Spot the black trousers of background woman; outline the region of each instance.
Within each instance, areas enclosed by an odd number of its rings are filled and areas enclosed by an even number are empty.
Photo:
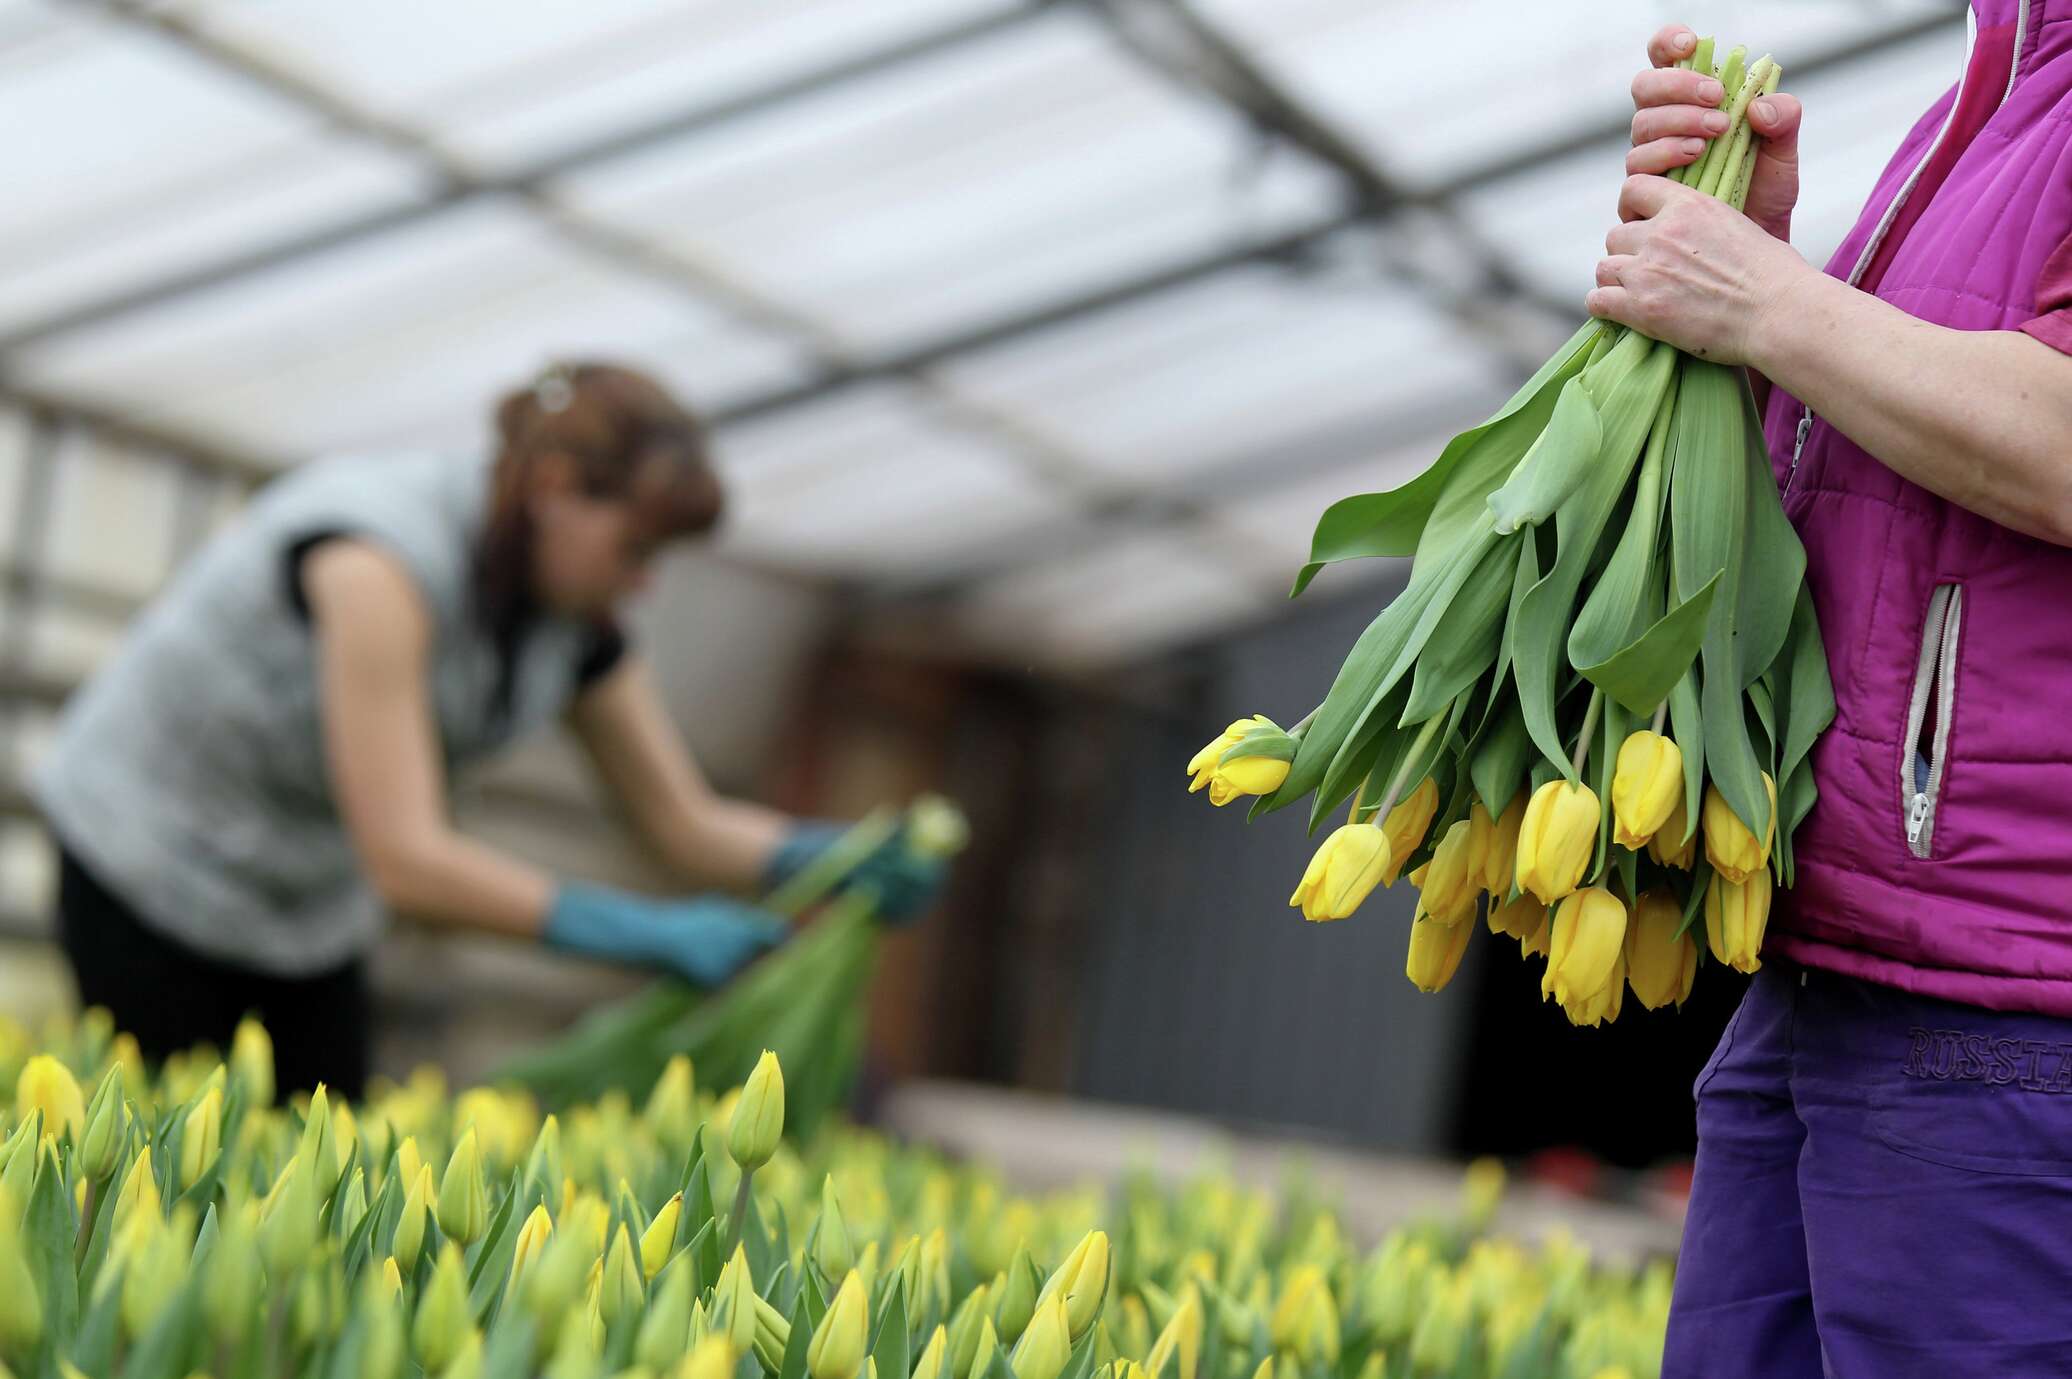
[[[193,951],[145,925],[127,902],[104,887],[68,849],[62,849],[57,923],[60,941],[74,972],[82,1005],[101,1005],[112,1011],[117,1027],[134,1034],[145,1057],[155,1063],[175,1052],[206,1042],[225,1052],[239,1019],[250,1013],[264,1021],[274,1044],[277,1086],[282,1096],[311,1088],[318,1082],[356,1102],[363,1096],[369,1068],[370,995],[363,960],[309,978],[285,978],[244,969]]]

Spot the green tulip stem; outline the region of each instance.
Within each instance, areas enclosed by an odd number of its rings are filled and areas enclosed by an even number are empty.
[[[742,1167],[729,1222],[730,1241],[727,1253],[730,1258],[734,1249],[739,1246],[744,1235],[746,1214],[750,1201],[751,1182],[755,1169],[751,1167]]]
[[[763,899],[761,908],[788,918],[799,915],[840,886],[847,877],[897,834],[900,822],[898,814],[881,809],[870,814],[849,829],[834,844]]]
[[[1596,729],[1602,705],[1603,692],[1601,688],[1593,686],[1576,748],[1571,763],[1571,776],[1579,778],[1587,760],[1591,741]]]
[[[90,1177],[85,1184],[81,1213],[81,1220],[75,1247],[75,1270],[84,1265],[95,1229],[95,1216],[99,1183]]]
[[[1411,784],[1406,778],[1412,766],[1427,752],[1434,736],[1445,726],[1449,716],[1441,711],[1426,720],[1411,747],[1402,760],[1379,807],[1371,817],[1385,823],[1404,789]],[[1354,808],[1358,811],[1359,805],[1356,799]]]
[[[1653,716],[1650,731],[1658,736],[1662,734],[1666,722],[1668,711],[1668,702],[1666,698],[1657,708]]]

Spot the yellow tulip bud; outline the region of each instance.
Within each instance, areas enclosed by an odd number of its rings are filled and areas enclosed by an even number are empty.
[[[1056,1379],[1069,1361],[1072,1347],[1068,1314],[1062,1297],[1054,1297],[1039,1303],[1031,1320],[1015,1347],[1011,1360],[1017,1379]],[[834,1379],[816,1374],[814,1379]]]
[[[820,1207],[813,1248],[813,1256],[824,1277],[831,1280],[843,1277],[854,1266],[855,1254],[835,1192],[832,1175],[823,1179]]]
[[[1475,926],[1464,920],[1449,925],[1421,912],[1413,921],[1406,962],[1406,973],[1412,984],[1427,993],[1435,993],[1443,989],[1455,975]]]
[[[1566,1007],[1602,992],[1622,960],[1627,923],[1626,909],[1616,896],[1600,886],[1575,892],[1564,898],[1554,912],[1551,951],[1541,991]]]
[[[671,1197],[657,1213],[642,1235],[640,1245],[643,1271],[646,1278],[650,1280],[657,1276],[672,1256],[682,1210],[682,1194],[679,1192]]]
[[[769,1161],[781,1140],[785,1111],[783,1075],[777,1057],[772,1051],[764,1050],[742,1089],[740,1102],[735,1109],[729,1126],[727,1147],[731,1158],[744,1170],[758,1168]]]
[[[1487,1225],[1500,1203],[1506,1187],[1507,1174],[1500,1159],[1484,1155],[1471,1162],[1463,1174],[1462,1191],[1463,1215],[1479,1230]]]
[[[643,1112],[643,1119],[663,1144],[679,1155],[687,1151],[696,1133],[698,1123],[695,1113],[695,1092],[692,1061],[686,1056],[678,1053],[670,1058],[650,1094]]]
[[[1562,1003],[1564,1012],[1573,1024],[1582,1027],[1594,1027],[1606,1022],[1616,1020],[1621,1010],[1627,981],[1625,954],[1622,946],[1605,985],[1596,992],[1580,999]]]
[[[1770,804],[1768,830],[1759,844],[1751,829],[1728,805],[1715,786],[1708,785],[1703,799],[1701,818],[1706,854],[1718,874],[1733,883],[1745,883],[1754,872],[1766,868],[1775,833],[1776,795],[1774,780],[1765,772],[1763,780]]]
[[[970,1379],[982,1328],[990,1326],[990,1285],[981,1283],[959,1305],[949,1324],[949,1349],[950,1379]]]
[[[119,1166],[128,1126],[127,1110],[124,1099],[121,1065],[116,1064],[104,1075],[86,1111],[85,1128],[80,1140],[78,1162],[83,1181],[102,1182]]]
[[[552,1233],[552,1221],[543,1205],[536,1203],[522,1224],[515,1241],[506,1293],[515,1291],[527,1266],[537,1259]]]
[[[1190,1284],[1152,1348],[1144,1367],[1151,1379],[1196,1379],[1200,1354],[1204,1336],[1204,1317],[1196,1289]],[[1168,1364],[1178,1365],[1170,1376],[1166,1372]]]
[[[1043,1281],[1024,1243],[1018,1247],[1008,1267],[1002,1286],[997,1289],[993,1317],[1002,1343],[1013,1345],[1032,1319]]]
[[[1428,1296],[1428,1305],[1417,1321],[1411,1337],[1410,1357],[1413,1369],[1419,1373],[1451,1374],[1460,1368],[1472,1317],[1471,1280],[1462,1275],[1438,1283]]]
[[[185,1207],[176,1209],[176,1221],[168,1223],[155,1216],[133,1216],[124,1247],[126,1263],[121,1275],[120,1317],[125,1335],[135,1342],[144,1335],[183,1286],[191,1245],[191,1217]]]
[[[969,822],[960,808],[944,796],[930,793],[918,797],[908,807],[905,828],[906,845],[920,857],[937,860],[948,859],[963,851],[969,840]]]
[[[952,1297],[952,1287],[949,1268],[950,1248],[946,1232],[938,1226],[923,1239],[920,1256],[920,1272],[922,1288],[927,1304],[938,1317],[948,1314]]]
[[[141,1208],[155,1215],[161,1211],[161,1201],[149,1159],[149,1151],[147,1146],[139,1149],[123,1182],[113,1212],[113,1223],[119,1227],[127,1222],[130,1216]]]
[[[1493,934],[1501,934],[1512,938],[1523,945],[1529,943],[1545,922],[1548,908],[1533,895],[1521,892],[1518,896],[1500,905],[1492,902],[1487,919],[1488,927]]]
[[[384,1258],[382,1265],[381,1278],[385,1290],[389,1298],[394,1299],[400,1298],[403,1288],[403,1280],[397,1260],[392,1255]]]
[[[41,1111],[44,1134],[54,1137],[69,1133],[76,1141],[86,1127],[85,1102],[80,1088],[71,1071],[48,1054],[37,1054],[29,1059],[20,1072],[16,1087],[15,1110],[18,1120],[25,1121],[34,1113]]]
[[[1348,918],[1382,880],[1391,867],[1390,839],[1381,827],[1371,823],[1342,825],[1329,835],[1313,856],[1289,903],[1301,909],[1306,919],[1318,922]]]
[[[408,1180],[409,1186],[392,1235],[391,1252],[404,1269],[414,1269],[423,1243],[431,1204],[436,1197],[429,1167],[419,1164],[414,1178]]]
[[[628,1227],[622,1222],[605,1258],[599,1297],[599,1311],[608,1326],[638,1315],[645,1304],[645,1286],[638,1254],[633,1244]]]
[[[1744,973],[1754,973],[1761,967],[1758,955],[1764,936],[1773,894],[1772,878],[1767,866],[1758,866],[1741,884],[1715,875],[1707,891],[1704,903],[1707,944],[1716,959]]]
[[[912,1379],[950,1379],[946,1368],[948,1352],[946,1327],[938,1325],[933,1331],[912,1374]]]
[[[272,1205],[263,1218],[260,1229],[261,1251],[270,1276],[282,1280],[295,1271],[308,1257],[317,1242],[319,1202],[314,1169],[299,1158],[290,1160],[272,1194]]]
[[[455,1243],[449,1240],[442,1245],[423,1295],[419,1298],[410,1336],[412,1351],[428,1374],[443,1369],[455,1358],[473,1325],[465,1261]]]
[[[274,1048],[270,1037],[262,1024],[248,1015],[241,1020],[234,1031],[229,1058],[230,1075],[244,1091],[246,1105],[253,1107],[267,1107],[272,1105],[276,1093]]]
[[[1269,1336],[1276,1350],[1295,1356],[1303,1365],[1336,1363],[1339,1345],[1339,1324],[1330,1286],[1321,1269],[1310,1263],[1296,1267],[1289,1275],[1268,1326]]]
[[[1382,884],[1392,886],[1402,866],[1422,845],[1438,807],[1437,785],[1433,778],[1428,775],[1406,796],[1393,807],[1381,825],[1389,845],[1388,859],[1384,864]]]
[[[634,1347],[634,1359],[661,1374],[681,1358],[690,1339],[690,1329],[696,1300],[693,1293],[693,1264],[687,1259],[661,1276],[642,1318]]]
[[[399,1379],[408,1346],[398,1293],[391,1293],[384,1280],[370,1275],[361,1287],[361,1300],[357,1313],[359,1333],[358,1362],[353,1379]]]
[[[812,1337],[807,1352],[807,1370],[813,1379],[855,1379],[865,1357],[868,1335],[867,1297],[860,1276],[852,1270],[845,1278]]]
[[[546,1191],[557,1189],[563,1180],[559,1119],[550,1113],[542,1123],[527,1157],[525,1172],[525,1182]]]
[[[1691,934],[1680,934],[1683,907],[1672,893],[1658,888],[1644,891],[1635,903],[1626,938],[1627,977],[1637,999],[1650,1011],[1673,1003],[1680,1007],[1692,991],[1698,954]]]
[[[1601,818],[1600,802],[1591,788],[1558,778],[1542,785],[1531,797],[1522,820],[1515,861],[1517,887],[1550,905],[1576,891],[1594,855]]]
[[[968,1374],[983,1378],[990,1370],[993,1360],[1000,1348],[1001,1343],[991,1316],[984,1316],[981,1321]]]
[[[1653,731],[1644,730],[1632,732],[1621,745],[1617,756],[1611,790],[1614,820],[1614,840],[1621,845],[1636,850],[1643,846],[1666,824],[1684,790],[1682,753],[1674,741]]]
[[[407,1136],[397,1145],[395,1168],[401,1182],[407,1186],[417,1179],[423,1160],[414,1136]]]
[[[182,1125],[178,1171],[179,1187],[183,1190],[194,1185],[214,1161],[220,1148],[223,1105],[223,1093],[219,1087],[211,1087],[187,1116]]]
[[[1515,884],[1518,841],[1528,802],[1527,793],[1521,790],[1516,794],[1493,824],[1484,860],[1483,888],[1498,899],[1508,896]]]
[[[752,1347],[757,1325],[756,1290],[744,1248],[737,1245],[735,1252],[723,1268],[712,1298],[716,1324],[724,1325],[729,1342],[737,1352],[744,1354]],[[859,1280],[859,1299],[867,1295]]]
[[[1450,924],[1471,908],[1482,885],[1489,826],[1485,823],[1479,831],[1470,819],[1462,819],[1450,825],[1436,848],[1421,886],[1423,902],[1426,912]]]
[[[1680,790],[1675,794],[1670,813],[1665,821],[1649,840],[1647,847],[1650,856],[1658,865],[1690,871],[1694,860],[1696,839],[1690,826],[1685,793]]]
[[[1110,1243],[1105,1231],[1095,1230],[1087,1233],[1045,1284],[1037,1304],[1055,1297],[1065,1299],[1069,1339],[1075,1344],[1092,1327],[1099,1315],[1106,1295],[1110,1269]]]
[[[676,1370],[674,1379],[729,1379],[735,1372],[737,1360],[734,1350],[723,1337],[709,1336],[698,1341]]]
[[[1272,794],[1284,783],[1291,769],[1291,761],[1268,755],[1254,754],[1219,762],[1213,769],[1210,786],[1210,799],[1212,806],[1221,807],[1239,798]]]
[[[258,1248],[252,1227],[241,1212],[219,1216],[219,1239],[204,1263],[201,1290],[202,1311],[211,1333],[219,1343],[230,1344],[246,1335],[258,1311],[262,1285]]]
[[[1271,728],[1273,724],[1263,714],[1232,722],[1223,732],[1197,752],[1187,765],[1187,772],[1191,778],[1189,792],[1194,793],[1213,786],[1217,767],[1223,754],[1256,729]],[[1231,795],[1218,802],[1212,789],[1212,803],[1227,804]]]
[[[436,1218],[442,1231],[447,1237],[464,1245],[471,1244],[481,1237],[487,1226],[487,1193],[480,1148],[474,1128],[470,1126],[463,1134],[451,1155],[440,1183],[436,1207]]]
[[[310,1167],[313,1181],[320,1179],[319,1192],[325,1192],[335,1182],[339,1169],[337,1147],[331,1121],[328,1091],[320,1082],[312,1092],[296,1156]]]

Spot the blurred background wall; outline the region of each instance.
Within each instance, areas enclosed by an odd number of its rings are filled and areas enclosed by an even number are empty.
[[[1225,721],[1255,711],[1299,718],[1403,571],[1336,570],[1292,608],[1283,598],[1317,512],[1340,495],[1400,484],[1573,330],[1619,180],[1629,78],[1647,34],[1671,18],[1769,43],[1808,105],[1800,247],[1823,258],[1907,125],[1955,76],[1965,36],[1961,8],[1938,0],[1430,5],[1388,0],[778,0],[764,3],[0,0],[0,121],[16,157],[0,239],[0,1007],[28,1016],[68,999],[48,942],[51,856],[21,785],[59,708],[145,602],[266,477],[318,453],[483,446],[490,400],[558,357],[608,356],[654,369],[713,417],[735,515],[713,547],[671,559],[637,626],[697,755],[723,788],[834,816],[939,787],[970,808],[978,842],[935,920],[890,942],[875,1006],[875,1077],[954,1076],[1139,1102],[1413,1151],[1617,1146],[1632,1167],[1688,1151],[1688,1085],[1734,995],[1720,982],[1687,1014],[1578,1033],[1533,999],[1516,956],[1483,942],[1447,993],[1422,998],[1401,977],[1407,899],[1390,892],[1348,924],[1302,926],[1284,904],[1310,846],[1295,818],[1253,825],[1185,796],[1180,764]],[[398,929],[380,965],[385,1065],[441,1057],[464,1077],[630,983],[503,945]],[[468,829],[571,874],[652,885],[567,743],[546,739],[460,789]]]

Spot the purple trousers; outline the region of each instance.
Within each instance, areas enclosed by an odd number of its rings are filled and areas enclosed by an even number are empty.
[[[2072,1021],[1951,1004],[1780,962],[1765,963],[1696,1084],[1699,1150],[1668,1330],[1663,1379],[1881,1379],[2072,1376]]]

